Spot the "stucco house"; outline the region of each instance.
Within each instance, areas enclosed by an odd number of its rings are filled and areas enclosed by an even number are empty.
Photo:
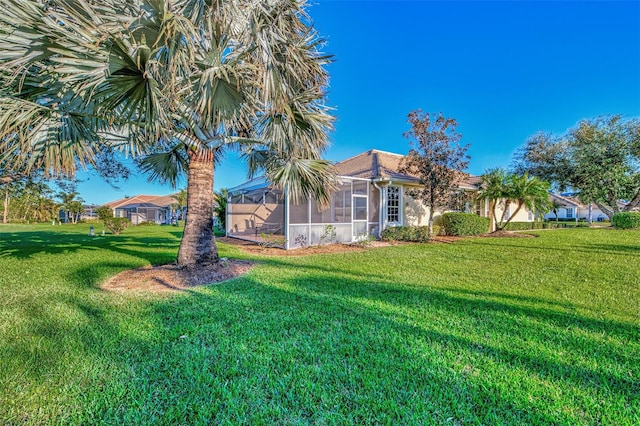
[[[551,202],[557,202],[561,207],[556,209],[558,219],[563,221],[570,220],[584,220],[588,222],[600,222],[608,219],[607,215],[605,214],[593,203],[589,205],[582,203],[576,198],[570,195],[564,195],[552,193],[548,196]],[[556,220],[556,213],[552,210],[544,215],[545,220]]]
[[[135,225],[145,222],[153,222],[159,224],[169,224],[172,218],[173,206],[177,201],[172,195],[161,196],[153,195],[134,195],[136,196],[127,197],[104,204],[111,208],[115,217],[126,217]]]
[[[419,188],[419,178],[398,172],[403,155],[376,150],[370,150],[335,164],[338,177],[337,190],[332,194],[329,206],[321,206],[314,200],[308,200],[300,204],[292,203],[286,191],[282,192],[271,187],[268,181],[262,177],[251,180],[229,190],[227,210],[227,236],[257,241],[280,238],[281,245],[287,249],[319,244],[326,240],[329,229],[336,234],[330,238],[336,242],[354,242],[369,235],[379,238],[381,231],[390,226],[422,226],[427,224],[429,209],[412,195],[412,190]],[[476,193],[481,178],[468,175],[458,183],[459,190]],[[489,215],[487,202],[468,202],[460,209],[484,216]],[[523,208],[514,221],[534,221],[534,215]],[[443,212],[434,212],[435,223]]]

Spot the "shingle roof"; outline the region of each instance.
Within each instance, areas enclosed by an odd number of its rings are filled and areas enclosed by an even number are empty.
[[[582,203],[576,198],[568,196],[563,196],[559,194],[551,193],[550,192],[549,197],[553,202],[554,199],[560,202],[563,206],[572,207],[584,207],[586,206]]]
[[[177,200],[171,195],[162,196],[152,195],[136,195],[131,197],[127,197],[104,204],[104,205],[113,208],[111,209],[121,208],[134,205],[149,204],[154,205],[158,207],[167,207],[176,202]]]
[[[390,179],[415,180],[418,178],[398,172],[400,162],[404,156],[397,154],[380,151],[372,149],[340,162],[335,165],[336,169],[338,175],[356,177],[370,179]]]
[[[346,176],[369,179],[394,180],[417,183],[420,180],[415,176],[398,172],[402,160],[405,156],[398,154],[372,149],[340,162],[335,165],[337,174],[342,176]],[[462,189],[476,189],[476,184],[480,181],[479,177],[467,175],[467,179],[459,184]]]

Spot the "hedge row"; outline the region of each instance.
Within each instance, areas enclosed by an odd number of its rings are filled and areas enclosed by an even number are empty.
[[[384,229],[381,236],[381,239],[387,241],[396,241],[419,242],[425,242],[429,241],[428,228],[427,226],[398,226],[394,227],[389,227]],[[439,227],[434,224],[433,229],[434,235],[437,235],[439,231]]]
[[[571,222],[557,222],[553,221],[545,222],[510,222],[505,228],[505,230],[514,231],[524,230],[545,229],[567,228],[584,227],[589,227],[589,223],[585,222],[575,222],[575,220]]]
[[[640,229],[640,213],[634,212],[621,212],[613,215],[612,220],[612,224],[614,228],[619,229]]]
[[[457,236],[470,236],[483,234],[489,232],[489,218],[485,217],[482,217],[472,213],[446,213],[442,215],[442,225],[446,235]]]

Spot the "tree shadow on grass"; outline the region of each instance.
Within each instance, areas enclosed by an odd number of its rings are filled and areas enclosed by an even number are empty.
[[[640,327],[629,323],[583,317],[574,313],[574,304],[537,296],[509,294],[505,292],[482,290],[470,290],[457,287],[429,285],[429,280],[421,274],[412,275],[410,279],[396,279],[392,281],[381,272],[363,272],[359,270],[338,270],[334,267],[308,263],[294,263],[279,259],[266,258],[259,260],[262,264],[277,268],[294,268],[297,274],[302,277],[300,281],[310,288],[317,286],[318,290],[331,291],[345,295],[354,292],[365,295],[373,300],[390,300],[395,298],[396,302],[408,307],[417,306],[424,302],[424,298],[412,296],[442,294],[448,297],[458,297],[469,302],[469,307],[473,307],[476,299],[488,304],[495,303],[495,307],[511,315],[544,315],[544,319],[569,326],[578,321],[581,326],[598,333],[613,327],[609,332],[622,332],[626,335],[639,335]],[[323,276],[323,281],[307,280],[306,276]],[[357,288],[343,285],[345,281],[357,283]],[[567,319],[571,319],[571,324],[567,324]],[[503,299],[497,301],[492,299]]]
[[[91,236],[87,234],[61,233],[50,231],[42,231],[27,231],[12,233],[3,233],[0,242],[0,257],[12,257],[18,259],[28,259],[41,254],[55,255],[75,253],[81,250],[108,250],[140,258],[153,264],[168,263],[176,257],[168,257],[160,253],[154,253],[147,250],[151,247],[166,249],[173,247],[177,250],[180,241],[172,238],[121,235]]]
[[[71,419],[79,423],[96,422],[171,423],[208,422],[427,423],[583,423],[632,420],[634,397],[639,392],[638,365],[629,357],[634,348],[623,349],[617,342],[638,346],[638,327],[604,322],[520,305],[518,300],[484,300],[481,295],[457,294],[447,290],[405,288],[381,279],[335,274],[328,278],[324,270],[284,263],[287,267],[304,268],[301,273],[264,283],[253,274],[233,281],[185,291],[168,298],[141,298],[104,294],[89,297],[102,275],[90,273],[91,267],[73,272],[69,281],[86,288],[78,293],[73,292],[63,301],[80,319],[69,320],[53,314],[49,300],[33,299],[23,312],[26,334],[41,341],[42,351],[34,358],[34,347],[20,341],[0,343],[16,363],[24,363],[22,373],[31,383],[64,386],[69,397],[67,406],[43,407],[30,420],[62,418],[62,410],[72,410]],[[70,352],[75,357],[89,360],[66,378]],[[566,412],[555,411],[548,405],[558,392],[565,398]],[[102,262],[94,266],[103,271],[122,266],[117,262]],[[597,332],[610,333],[618,342],[597,339]],[[591,365],[575,361],[591,357],[599,361]],[[20,402],[16,401],[10,406],[18,411]],[[513,375],[528,380],[521,384]],[[623,375],[631,367],[631,376]]]
[[[366,283],[360,280],[342,279],[340,290],[326,288],[326,277],[311,275],[302,280],[296,279],[285,280],[279,288],[283,291],[290,293],[290,297],[280,296],[284,303],[326,308],[329,313],[345,309],[363,326],[374,326],[382,321],[388,329],[411,340],[419,340],[439,345],[457,354],[499,364],[505,372],[526,370],[528,376],[555,384],[563,383],[564,392],[576,388],[592,396],[592,402],[605,400],[614,405],[621,399],[628,410],[625,415],[629,416],[638,405],[637,395],[640,391],[640,366],[634,357],[639,348],[640,331],[638,327],[612,322],[602,321],[522,306],[512,301],[501,302],[471,298],[433,290],[402,290],[403,296],[385,291],[392,283]],[[410,308],[418,306],[437,311],[437,317],[447,319],[438,325],[420,320],[421,313],[407,314]],[[445,324],[457,322],[469,325],[468,333],[464,328],[451,329]],[[491,383],[481,384],[474,392],[492,389]],[[525,401],[504,401],[509,405],[513,403],[527,409]],[[596,420],[602,415],[597,409],[587,414]],[[601,333],[611,336],[616,342],[602,338]],[[488,394],[478,400],[492,400]],[[539,413],[545,412],[544,406],[539,406]],[[594,407],[582,406],[583,411]],[[473,321],[465,321],[473,314]],[[403,300],[411,301],[408,305]]]

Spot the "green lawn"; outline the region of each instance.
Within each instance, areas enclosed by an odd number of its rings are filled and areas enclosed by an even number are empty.
[[[181,233],[177,227],[132,227],[119,236],[88,237],[88,225],[71,226],[0,226],[0,423],[145,424],[249,423],[254,424],[341,424],[360,423],[407,424],[640,424],[640,232],[591,229],[540,231],[537,238],[470,239],[451,244],[403,245],[342,254],[283,257],[254,256],[260,264],[242,279],[171,295],[114,294],[99,290],[99,282],[124,269],[173,261]],[[252,258],[233,247],[220,244],[222,256]]]

